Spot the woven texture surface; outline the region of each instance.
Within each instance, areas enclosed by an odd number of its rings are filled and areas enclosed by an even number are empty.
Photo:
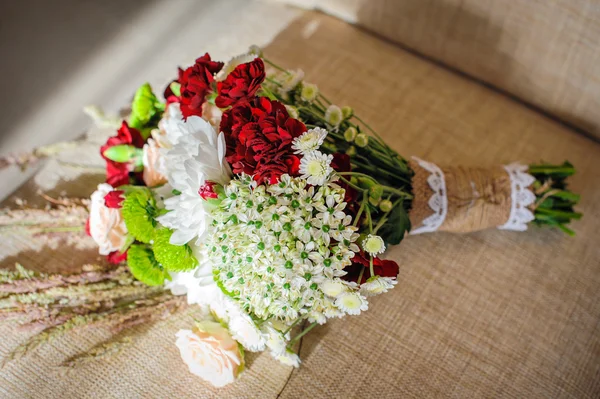
[[[490,397],[531,398],[538,397],[597,398],[600,392],[600,250],[597,244],[600,227],[600,146],[581,136],[492,91],[420,59],[333,18],[309,12],[283,32],[265,51],[268,56],[283,66],[305,69],[306,77],[339,105],[349,104],[404,156],[415,155],[442,165],[491,166],[519,160],[561,162],[567,157],[579,169],[570,188],[582,194],[583,219],[573,225],[578,237],[569,238],[556,231],[533,229],[525,233],[493,230],[459,235],[439,233],[410,237],[387,254],[400,263],[399,285],[391,292],[374,299],[364,315],[333,321],[312,331],[301,342],[300,354],[304,364],[296,370],[280,365],[267,354],[253,356],[247,373],[236,383],[218,392],[187,372],[173,343],[175,331],[192,323],[188,312],[145,330],[136,343],[117,357],[70,371],[68,375],[60,375],[54,366],[66,357],[107,337],[104,331],[86,331],[65,338],[0,370],[0,398],[165,398],[218,397],[305,398]],[[0,327],[0,355],[24,340],[9,325]]]
[[[510,93],[554,115],[579,127],[600,138],[600,114],[596,111],[600,105],[600,10],[600,2],[596,0],[559,0],[547,1],[513,0],[277,0],[283,2],[307,7],[317,7],[328,13],[347,19],[390,40],[394,41]]]

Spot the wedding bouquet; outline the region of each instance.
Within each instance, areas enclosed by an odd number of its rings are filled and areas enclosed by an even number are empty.
[[[493,227],[523,231],[529,224],[553,226],[573,235],[567,224],[582,215],[572,210],[580,197],[567,190],[565,180],[574,173],[573,165],[517,164],[487,168],[444,167],[415,158],[407,160],[395,151],[348,106],[337,107],[315,85],[305,81],[302,70],[289,71],[264,58],[259,49],[255,48],[225,63],[213,61],[207,53],[177,75],[160,99],[146,83],[135,93],[130,115],[99,151],[106,161],[106,180],[91,196],[86,229],[110,263],[126,264],[132,276],[149,287],[165,287],[174,295],[186,295],[188,305],[198,305],[195,324],[177,333],[175,342],[191,372],[219,387],[234,381],[244,368],[244,351],[268,351],[280,362],[297,367],[300,363],[293,346],[309,330],[333,317],[358,315],[368,309],[370,297],[390,291],[397,283],[398,263],[381,257],[389,245],[399,244],[405,235],[436,231],[467,232]]]

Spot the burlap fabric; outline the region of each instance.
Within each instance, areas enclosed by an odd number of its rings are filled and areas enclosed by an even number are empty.
[[[305,7],[317,7],[324,11],[353,22],[385,38],[501,89],[562,119],[600,138],[600,115],[597,111],[600,94],[600,70],[597,66],[600,52],[600,5],[597,0],[565,0],[543,1],[519,0],[277,0]]]
[[[406,156],[414,154],[442,165],[496,165],[518,160],[560,162],[568,157],[580,172],[572,179],[572,189],[582,194],[580,209],[586,216],[573,225],[578,237],[570,238],[556,231],[532,228],[526,233],[494,230],[465,234],[436,233],[410,237],[387,254],[400,263],[399,285],[388,294],[375,298],[364,315],[337,320],[314,330],[301,341],[302,368],[295,370],[278,364],[265,353],[252,358],[248,372],[236,383],[218,392],[187,372],[173,343],[176,329],[189,326],[192,316],[185,314],[144,331],[136,344],[117,357],[73,371],[64,377],[53,367],[67,356],[92,345],[106,335],[101,330],[75,333],[0,370],[0,396],[8,398],[190,398],[203,397],[236,398],[427,398],[431,397],[594,398],[600,396],[600,252],[597,241],[600,212],[600,145],[497,93],[421,59],[333,18],[308,13],[282,33],[265,51],[277,63],[306,71],[306,77],[340,105],[351,104],[362,118],[370,122],[394,148]],[[1,327],[0,349],[3,354],[23,339],[10,326]]]
[[[447,214],[438,231],[461,233],[473,232],[500,226],[506,223],[510,217],[511,203],[511,183],[508,173],[500,166],[485,168],[457,166],[440,167],[444,174],[446,189],[445,195],[447,199]],[[427,182],[430,173],[411,160],[410,165],[415,173],[412,180],[413,194],[414,198],[409,215],[413,229],[417,228],[422,225],[423,220],[435,212],[428,203],[434,192]]]

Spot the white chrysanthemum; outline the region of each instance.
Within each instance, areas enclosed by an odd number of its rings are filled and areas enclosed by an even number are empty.
[[[314,151],[304,155],[300,164],[300,172],[303,178],[307,179],[307,182],[312,185],[322,186],[326,183],[333,171],[331,164],[334,156],[324,154],[319,151]]]
[[[195,238],[200,239],[206,231],[207,223],[207,213],[205,207],[205,202],[198,193],[199,188],[207,181],[225,184],[230,180],[231,172],[225,158],[225,139],[223,134],[217,135],[212,126],[202,118],[195,116],[190,116],[186,121],[179,124],[178,129],[182,133],[172,148],[163,150],[168,172],[168,181],[173,188],[177,190],[182,194],[165,200],[165,207],[170,212],[158,218],[159,222],[175,231],[170,240],[173,245],[184,245]]]
[[[266,341],[264,337],[250,316],[237,307],[235,302],[230,300],[231,306],[228,310],[228,314],[229,318],[228,322],[228,326],[233,338],[245,347],[244,348],[250,351],[261,351],[265,349]]]
[[[295,154],[306,154],[318,150],[323,143],[328,133],[325,129],[318,127],[310,129],[298,137],[295,138],[292,143],[292,148]]]
[[[312,102],[317,98],[318,94],[318,87],[314,84],[308,83],[304,83],[301,92],[301,98],[303,101],[311,103]]]
[[[184,135],[186,131],[183,125],[184,123],[183,116],[181,112],[179,103],[172,103],[167,106],[165,114],[158,124],[160,134],[153,134],[153,138],[157,141],[160,147],[165,148],[169,148],[176,144],[180,137]]]
[[[357,293],[346,292],[340,295],[335,302],[335,305],[342,310],[351,315],[358,315],[362,311],[366,311],[368,308],[368,304],[364,297]]]
[[[251,53],[242,54],[232,58],[226,63],[220,71],[216,74],[215,79],[217,82],[224,81],[231,72],[238,66],[252,61],[257,58],[257,54]]]
[[[288,71],[288,73],[283,75],[280,81],[281,86],[279,91],[286,93],[296,88],[301,81],[304,77],[304,71],[300,69],[294,71]]]
[[[365,283],[360,286],[360,293],[365,296],[373,296],[388,292],[391,289],[397,284],[397,280],[395,278],[375,276],[368,279]]]
[[[375,256],[381,253],[385,252],[386,247],[383,239],[379,236],[369,234],[362,242],[362,246],[364,250],[372,256]]]
[[[324,294],[334,298],[347,291],[348,291],[346,285],[339,281],[325,281],[321,286],[321,288]]]
[[[333,127],[337,128],[341,123],[343,120],[343,114],[341,110],[338,106],[334,105],[330,105],[327,109],[324,116],[327,123]]]

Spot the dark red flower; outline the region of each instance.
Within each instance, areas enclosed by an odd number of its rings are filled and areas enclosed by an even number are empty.
[[[106,165],[107,183],[114,187],[129,184],[129,174],[133,169],[133,165],[126,162],[122,163],[113,161],[107,158],[104,154],[107,149],[117,145],[132,145],[137,148],[142,148],[144,144],[144,140],[141,134],[137,129],[128,127],[127,122],[123,121],[121,126],[117,132],[117,135],[109,138],[105,144],[101,147],[100,152],[102,156],[106,161]]]
[[[107,261],[112,264],[117,264],[124,263],[127,259],[127,250],[122,253],[119,251],[114,251],[107,255]]]
[[[351,167],[350,158],[347,154],[341,153],[334,153],[332,163],[331,161],[331,166],[335,171],[340,172],[351,172]],[[352,188],[346,183],[342,181],[338,181],[340,186],[345,189],[345,197],[344,201],[351,205],[355,204],[358,195],[357,191]]]
[[[364,283],[367,279],[371,277],[370,268],[369,257],[367,256],[362,251],[355,254],[354,258],[352,258],[352,264],[344,269],[348,274],[342,277],[344,280],[357,282],[359,276],[362,269],[365,268],[361,279],[360,284]],[[399,272],[399,267],[397,263],[391,260],[384,260],[374,256],[373,263],[374,274],[383,277],[397,277]]]
[[[202,116],[202,107],[208,94],[213,91],[214,74],[220,71],[223,66],[223,62],[215,62],[211,60],[210,55],[207,53],[203,56],[195,60],[195,64],[185,70],[179,70],[179,77],[178,81],[181,85],[181,89],[180,103],[181,111],[185,119],[193,115]]]
[[[104,197],[105,202],[105,206],[109,208],[115,208],[120,209],[125,198],[123,195],[125,191],[119,190],[115,190],[110,192]]]
[[[215,192],[214,187],[217,183],[210,181],[206,181],[204,185],[203,185],[199,188],[198,193],[199,194],[201,198],[205,200],[218,198],[218,194]]]
[[[215,101],[215,105],[220,108],[226,108],[234,105],[242,101],[248,101],[255,95],[265,78],[264,62],[259,57],[250,62],[238,65],[227,77],[224,81],[218,83],[217,88],[218,96]]]
[[[272,184],[278,182],[280,176],[287,173],[292,176],[297,176],[299,171],[300,159],[298,155],[294,154],[291,148],[292,140],[306,131],[305,125],[301,122],[290,117],[284,105],[279,102],[271,100],[265,97],[258,97],[248,102],[240,103],[224,113],[221,121],[220,130],[225,134],[227,145],[226,159],[232,166],[234,173],[238,174],[242,172],[253,176],[256,181],[260,183],[266,182]]]

